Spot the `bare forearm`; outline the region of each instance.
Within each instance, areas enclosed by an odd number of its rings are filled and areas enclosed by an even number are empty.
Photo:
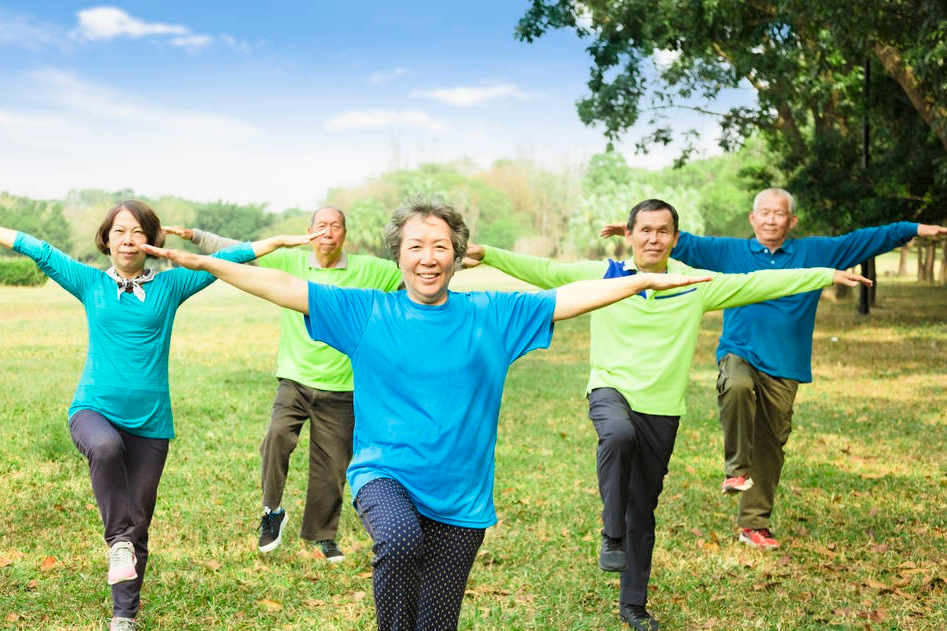
[[[553,319],[558,320],[574,317],[601,307],[609,305],[648,289],[665,290],[710,281],[712,276],[687,276],[679,274],[641,273],[617,278],[576,281],[560,287],[556,290],[556,304]]]
[[[0,245],[7,248],[12,248],[14,244],[16,237],[17,231],[9,229],[4,227],[0,227]]]
[[[280,306],[308,314],[308,285],[306,281],[292,276],[282,271],[239,264],[212,257],[201,257],[207,260],[202,262],[201,268],[213,274],[222,280],[246,292],[264,299]]]

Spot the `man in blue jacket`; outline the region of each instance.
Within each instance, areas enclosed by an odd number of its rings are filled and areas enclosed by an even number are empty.
[[[799,383],[811,382],[812,338],[820,292],[814,291],[725,310],[722,331],[716,355],[719,371],[717,385],[719,413],[724,436],[725,468],[724,493],[741,493],[737,522],[740,529],[739,540],[764,550],[779,547],[769,528],[776,490],[785,458],[784,450],[791,428],[793,405]],[[794,198],[784,189],[770,188],[757,194],[749,220],[756,238],[699,237],[682,231],[671,256],[687,265],[724,273],[744,273],[758,270],[818,267],[845,269],[904,244],[916,236],[947,235],[947,227],[903,222],[858,230],[838,237],[787,238],[797,221]],[[611,224],[602,231],[605,236],[623,232],[624,225]]]

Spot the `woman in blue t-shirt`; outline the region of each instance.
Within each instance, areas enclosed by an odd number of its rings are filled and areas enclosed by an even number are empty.
[[[148,531],[155,506],[157,490],[168,451],[169,441],[174,435],[168,384],[168,358],[172,326],[179,304],[216,280],[210,273],[178,269],[158,273],[145,267],[147,256],[140,248],[146,244],[162,246],[164,238],[159,219],[145,202],[127,199],[110,210],[95,235],[98,249],[110,258],[111,266],[105,271],[80,263],[49,244],[24,233],[0,227],[0,244],[32,259],[44,273],[84,304],[89,334],[86,363],[68,414],[71,437],[79,450],[88,460],[92,487],[103,523],[109,563],[108,578],[113,600],[112,631],[133,631],[148,554]],[[234,262],[246,262],[280,247],[307,243],[308,235],[297,237],[275,237],[252,244],[242,243],[217,254]]]
[[[710,279],[648,273],[619,279],[584,281],[541,293],[450,292],[447,285],[465,254],[469,232],[460,214],[443,204],[417,200],[394,214],[386,229],[386,245],[402,271],[405,289],[395,293],[312,284],[276,270],[249,268],[180,251],[146,248],[149,253],[166,256],[191,269],[208,271],[243,290],[304,314],[309,335],[349,355],[355,377],[353,458],[347,473],[359,517],[374,541],[373,582],[378,627],[383,630],[456,629],[466,581],[487,526],[497,523],[493,505],[494,449],[502,389],[509,365],[524,353],[550,345],[554,320],[572,317],[648,289],[665,289]]]

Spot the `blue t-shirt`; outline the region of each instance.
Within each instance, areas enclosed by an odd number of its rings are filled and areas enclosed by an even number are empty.
[[[903,244],[917,235],[917,223],[897,222],[885,226],[861,229],[838,237],[811,237],[788,240],[773,253],[754,238],[700,237],[683,232],[671,256],[690,266],[726,273],[744,273],[766,269],[784,269],[818,267],[846,269]],[[769,375],[807,383],[812,381],[811,368],[812,338],[820,291],[813,291],[725,310],[722,333],[717,351],[717,361],[731,353],[741,357],[757,369]]]
[[[403,485],[420,513],[433,520],[462,527],[484,528],[497,523],[493,503],[494,452],[502,390],[509,365],[524,353],[549,346],[553,331],[554,289],[535,294],[490,292],[450,293],[447,302],[433,307],[412,302],[405,291],[391,292],[333,287],[310,283],[307,328],[313,339],[327,343],[350,357],[354,374],[355,429],[353,443],[354,455],[347,474],[354,498],[369,480],[392,477]]]
[[[170,439],[174,437],[173,421],[169,394],[168,361],[172,327],[178,306],[190,296],[211,284],[216,279],[212,274],[180,268],[158,273],[153,280],[143,285],[146,300],[140,301],[131,293],[118,293],[117,284],[102,270],[80,263],[49,244],[23,233],[18,233],[13,250],[30,257],[49,277],[82,302],[86,313],[89,335],[85,366],[68,414],[69,419],[78,410],[89,409],[99,412],[113,424],[132,434],[148,438]],[[240,244],[217,254],[222,258],[237,262],[245,262],[255,258],[250,244]]]

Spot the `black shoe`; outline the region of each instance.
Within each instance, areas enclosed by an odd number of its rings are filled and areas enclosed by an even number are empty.
[[[602,533],[602,543],[599,561],[600,569],[607,572],[621,572],[627,570],[627,559],[623,539],[619,538],[612,538]]]
[[[267,512],[262,516],[259,528],[260,535],[259,539],[258,548],[261,553],[266,553],[273,550],[281,544],[282,533],[287,521],[286,511],[281,509],[277,512]]]
[[[620,617],[624,621],[635,631],[658,631],[660,626],[657,620],[646,610],[644,606],[634,605],[621,605]]]
[[[335,563],[344,561],[345,557],[342,551],[338,547],[334,540],[321,540],[316,542],[328,561],[331,563]]]

